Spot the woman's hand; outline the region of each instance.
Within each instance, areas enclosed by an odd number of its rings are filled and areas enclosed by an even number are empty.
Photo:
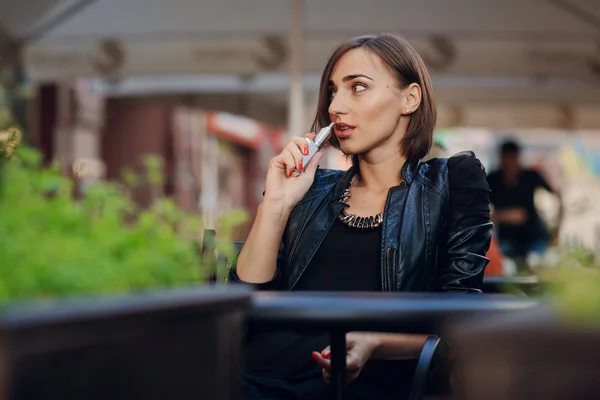
[[[286,208],[291,208],[297,204],[304,196],[312,185],[319,162],[322,156],[321,150],[314,156],[305,170],[296,177],[294,173],[295,169],[302,170],[303,166],[302,164],[303,156],[309,153],[306,138],[295,137],[283,150],[279,155],[275,157],[270,161],[267,174],[264,201],[272,204],[274,203]],[[316,134],[310,133],[305,136],[314,140]]]
[[[368,333],[352,332],[345,335],[347,347],[346,356],[347,383],[351,382],[357,378],[377,347],[379,343],[378,339],[379,335]],[[315,360],[322,368],[323,379],[330,384],[331,374],[330,346],[319,352],[313,352],[312,355]]]

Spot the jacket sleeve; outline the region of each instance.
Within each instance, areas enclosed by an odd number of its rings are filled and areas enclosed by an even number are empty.
[[[481,293],[484,271],[489,259],[485,256],[489,248],[493,229],[493,225],[490,221],[490,213],[489,200],[490,192],[486,177],[485,169],[473,152],[464,152],[451,157],[448,161],[449,207],[445,232],[444,254],[439,277],[439,286],[442,291],[448,291]]]

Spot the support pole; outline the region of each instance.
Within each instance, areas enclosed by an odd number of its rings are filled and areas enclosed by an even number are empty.
[[[288,137],[298,136],[302,136],[307,132],[304,132],[304,122],[305,118],[304,109],[303,67],[303,24],[304,8],[303,0],[291,0],[292,5],[291,10],[290,47],[290,65],[289,69],[290,77],[290,84],[288,104]]]

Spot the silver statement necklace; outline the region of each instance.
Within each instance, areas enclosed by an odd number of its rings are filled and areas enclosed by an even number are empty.
[[[341,222],[352,228],[365,231],[376,229],[380,226],[383,221],[383,213],[379,213],[375,216],[365,217],[358,216],[355,214],[348,213],[345,209],[340,212],[338,217]],[[347,188],[340,197],[340,202],[346,204],[351,195],[352,180]]]

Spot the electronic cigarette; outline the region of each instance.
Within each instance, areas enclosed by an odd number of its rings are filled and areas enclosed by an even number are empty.
[[[306,139],[308,146],[308,154],[303,156],[302,166],[304,171],[307,166],[314,156],[329,138],[331,134],[334,123],[330,123],[329,125],[321,129],[316,135],[314,141],[309,138]]]

